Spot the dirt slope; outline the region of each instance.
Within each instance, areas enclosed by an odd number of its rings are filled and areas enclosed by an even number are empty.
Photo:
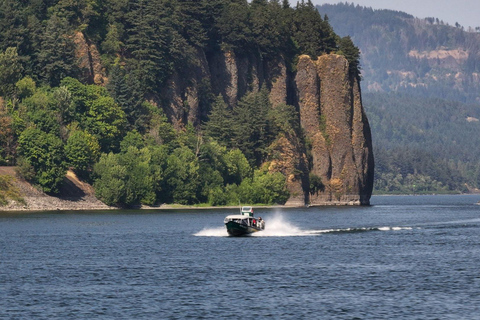
[[[7,206],[0,207],[0,211],[19,211],[26,210],[31,211],[42,210],[86,210],[113,209],[104,204],[95,197],[93,188],[88,184],[79,180],[75,173],[69,170],[64,179],[64,183],[60,191],[59,196],[51,196],[46,194],[21,178],[19,178],[15,171],[15,167],[0,167],[0,175],[8,175],[14,177],[14,184],[19,190],[26,204],[17,203],[11,200]]]

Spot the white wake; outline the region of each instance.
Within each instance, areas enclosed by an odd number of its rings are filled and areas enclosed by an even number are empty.
[[[253,237],[285,237],[308,236],[317,236],[322,234],[335,233],[351,233],[375,231],[389,231],[412,230],[412,227],[390,227],[386,226],[382,227],[361,227],[345,228],[331,229],[309,230],[303,230],[291,223],[285,220],[285,218],[280,214],[278,214],[265,220],[266,226],[264,231],[256,232],[250,235]],[[224,225],[223,227],[206,228],[194,234],[194,236],[211,237],[227,237],[228,234]]]

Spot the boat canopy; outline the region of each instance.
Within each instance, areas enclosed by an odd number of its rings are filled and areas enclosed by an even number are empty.
[[[247,219],[251,217],[244,215],[243,215],[230,215],[225,218],[226,219]]]
[[[241,214],[247,216],[253,217],[253,208],[250,206],[243,206],[241,209]]]

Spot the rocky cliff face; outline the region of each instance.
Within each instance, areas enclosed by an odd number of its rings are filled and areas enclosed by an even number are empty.
[[[83,74],[83,78],[89,83],[99,85],[105,85],[107,81],[106,72],[102,66],[101,61],[100,54],[95,44],[91,43],[87,39],[82,32],[76,32],[74,36],[73,40],[75,44],[75,54],[79,68],[81,69]]]
[[[282,172],[287,178],[287,186],[291,195],[286,205],[368,204],[373,186],[373,159],[371,138],[369,125],[362,105],[360,87],[357,79],[349,75],[347,60],[342,56],[333,54],[320,56],[316,61],[307,56],[300,56],[296,73],[289,72],[285,60],[279,56],[275,61],[265,61],[255,55],[236,56],[233,52],[217,52],[207,56],[200,48],[193,59],[194,62],[186,73],[174,73],[161,91],[161,97],[152,97],[152,102],[162,107],[175,127],[180,130],[188,123],[198,126],[208,113],[201,100],[206,91],[221,96],[232,107],[242,96],[249,92],[257,92],[264,85],[269,89],[272,108],[285,104],[294,105],[297,109],[304,136],[292,132],[283,134],[276,139],[269,148],[272,154],[267,164],[270,171]],[[92,83],[104,84],[108,81],[100,64],[97,51],[94,45],[90,45],[82,34],[78,33],[75,38],[80,66],[86,71],[85,77]],[[321,184],[312,190],[309,179],[316,176],[321,179]]]
[[[295,82],[298,92],[298,100],[301,124],[311,145],[310,173],[321,178],[322,185],[315,192],[310,194],[310,205],[337,204],[368,204],[371,195],[373,184],[373,158],[370,128],[362,106],[360,88],[357,79],[349,75],[348,68],[348,63],[344,57],[332,54],[319,57],[317,61],[313,61],[307,56],[301,56],[299,60]]]
[[[305,138],[286,134],[278,138],[271,147],[272,152],[281,155],[269,160],[269,170],[283,172],[287,178],[287,185],[291,195],[288,205],[327,205],[331,204],[346,205],[368,205],[373,186],[373,171],[374,167],[370,128],[362,104],[360,87],[357,79],[349,75],[347,60],[342,56],[333,54],[320,56],[316,62],[307,56],[300,56],[296,74],[288,73],[285,61],[281,57],[276,61],[267,63],[254,56],[237,57],[233,52],[222,52],[209,57],[199,51],[197,57],[197,67],[192,69],[187,82],[177,75],[173,76],[165,90],[165,96],[169,102],[167,112],[178,129],[186,120],[194,125],[199,124],[200,115],[205,114],[209,110],[202,110],[198,96],[202,89],[200,85],[207,78],[211,89],[215,95],[221,94],[229,105],[234,105],[245,93],[258,91],[264,84],[270,89],[270,99],[273,108],[284,102],[297,106]],[[321,186],[311,193],[309,177],[313,175],[321,178]]]

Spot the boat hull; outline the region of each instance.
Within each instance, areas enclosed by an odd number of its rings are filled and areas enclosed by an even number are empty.
[[[230,221],[225,224],[227,229],[228,234],[231,236],[242,236],[247,235],[263,230],[263,229],[258,228],[251,226],[246,225],[237,223],[232,221]]]

